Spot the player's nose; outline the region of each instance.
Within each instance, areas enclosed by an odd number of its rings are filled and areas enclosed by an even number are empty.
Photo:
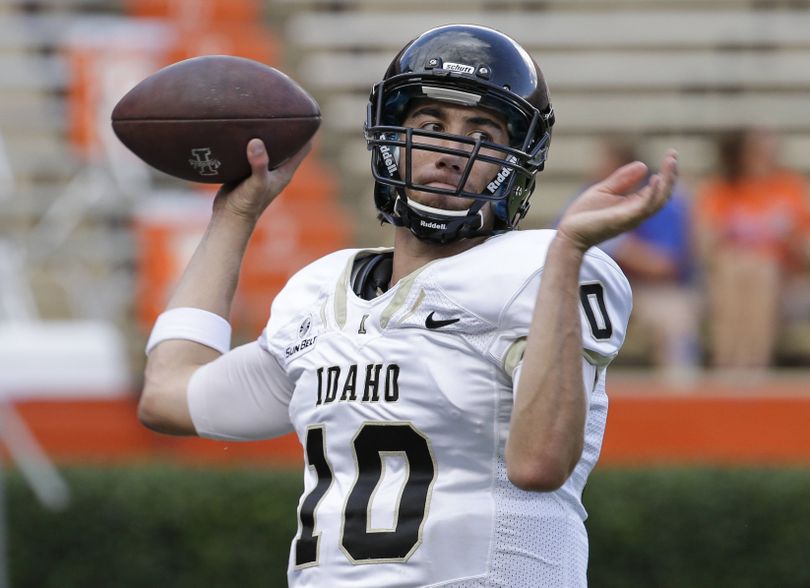
[[[463,171],[469,162],[469,154],[472,149],[471,145],[450,139],[442,140],[444,151],[436,152],[435,165],[439,168],[448,168],[458,172]]]

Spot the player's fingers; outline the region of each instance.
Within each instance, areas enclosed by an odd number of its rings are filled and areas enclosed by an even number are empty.
[[[678,153],[675,149],[670,149],[665,156],[662,166],[662,172],[669,186],[672,187],[677,180],[679,173]]]
[[[311,149],[311,144],[307,143],[304,147],[278,167],[270,171],[268,175],[269,185],[271,190],[276,193],[280,193],[290,182],[296,170]]]
[[[613,194],[625,194],[637,186],[643,179],[647,172],[647,166],[642,162],[636,161],[620,167],[616,170],[607,178],[601,182],[602,188]]]
[[[674,150],[670,150],[662,161],[661,170],[652,176],[646,186],[638,192],[638,214],[642,219],[650,216],[662,208],[670,198],[673,190],[674,184],[677,178],[677,154]]]
[[[661,208],[667,201],[667,191],[665,187],[665,182],[660,173],[652,175],[647,185],[640,193],[642,205],[642,211],[645,216],[649,216]]]
[[[678,159],[677,150],[669,149],[663,159],[658,173],[651,177],[648,185],[655,196],[661,194],[667,199],[670,195],[678,176]]]
[[[657,200],[661,200],[664,203],[671,197],[674,186],[678,176],[678,156],[676,150],[670,149],[665,156],[661,165],[660,172],[656,175],[660,178],[655,187],[654,196]]]
[[[286,161],[276,170],[280,172],[292,174],[298,167],[310,152],[312,148],[312,141],[309,141],[295,154]]]
[[[247,156],[254,176],[261,176],[267,173],[269,158],[264,144],[262,140],[257,138],[252,138],[247,145]]]

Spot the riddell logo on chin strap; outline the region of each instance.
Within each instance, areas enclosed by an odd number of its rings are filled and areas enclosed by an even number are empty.
[[[445,230],[447,227],[447,225],[443,223],[431,222],[420,220],[420,226],[427,228]]]

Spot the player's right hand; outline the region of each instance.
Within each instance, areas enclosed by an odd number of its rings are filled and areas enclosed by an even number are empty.
[[[260,139],[254,138],[247,145],[247,156],[252,172],[251,176],[236,185],[228,184],[223,185],[218,192],[214,202],[214,211],[225,210],[255,222],[267,207],[283,190],[289,183],[298,167],[307,155],[311,149],[311,142],[307,143],[298,153],[274,170],[268,170],[269,158],[264,144]]]

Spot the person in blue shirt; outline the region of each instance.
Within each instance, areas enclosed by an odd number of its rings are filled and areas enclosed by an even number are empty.
[[[635,228],[600,245],[620,266],[629,279],[633,289],[634,307],[630,336],[634,327],[647,342],[651,361],[670,381],[687,382],[694,376],[701,361],[700,326],[699,320],[701,309],[700,298],[695,287],[695,270],[692,247],[690,199],[682,185],[676,185],[671,199],[662,209]],[[603,137],[598,144],[599,151],[589,176],[588,185],[601,181],[616,167],[639,159],[639,154],[633,140],[616,137]]]

